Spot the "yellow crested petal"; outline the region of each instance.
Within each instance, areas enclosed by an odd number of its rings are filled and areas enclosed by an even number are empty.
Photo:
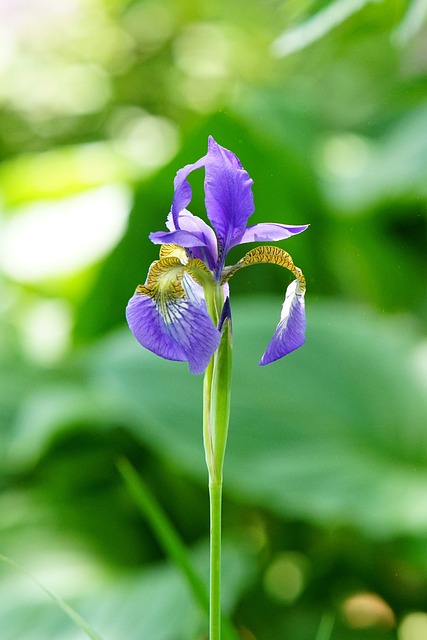
[[[186,292],[183,286],[183,278],[185,273],[188,273],[196,283],[203,286],[213,284],[212,275],[210,271],[202,261],[198,259],[187,260],[185,264],[181,261],[180,257],[169,255],[168,257],[164,257],[157,261],[153,262],[150,268],[145,285],[139,285],[136,289],[135,293],[145,295],[155,300],[162,312],[166,312],[167,305],[180,298],[186,298]],[[178,249],[182,249],[176,245],[174,246]],[[174,245],[165,245],[171,247]]]
[[[224,268],[222,277],[221,284],[225,284],[236,272],[242,268],[256,264],[266,263],[275,264],[284,267],[293,273],[299,282],[299,287],[300,291],[305,291],[305,279],[301,271],[294,263],[290,254],[279,247],[266,245],[258,247],[248,252],[239,262],[232,266]]]
[[[176,244],[163,244],[160,248],[160,253],[159,255],[160,259],[171,257],[175,257],[179,259],[182,264],[187,264],[189,260],[186,250],[182,247]]]
[[[158,355],[171,360],[187,360],[191,373],[202,373],[206,368],[219,343],[220,333],[208,312],[203,284],[209,283],[212,288],[216,285],[208,268],[199,260],[190,260],[184,265],[176,255],[162,258],[151,265],[145,285],[138,286],[127,307],[127,318],[129,326],[140,344]]]
[[[150,267],[145,285],[139,285],[135,292],[152,298],[169,297],[173,299],[185,296],[184,290],[181,283],[185,268],[179,258],[175,257],[166,257],[152,263]]]

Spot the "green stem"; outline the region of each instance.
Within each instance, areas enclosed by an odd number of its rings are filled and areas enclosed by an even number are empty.
[[[222,495],[222,484],[220,483],[211,483],[209,487],[210,503],[210,605],[209,628],[209,640],[220,640],[221,636],[221,529]]]
[[[209,627],[209,640],[221,640],[221,529],[223,467],[229,420],[232,358],[231,351],[231,320],[228,316],[222,323],[220,344],[205,373],[204,386],[204,422],[203,427],[205,454],[209,477],[210,521],[210,604]]]
[[[203,395],[203,437],[206,463],[209,474],[209,479],[214,473],[214,462],[213,443],[212,432],[211,409],[212,400],[211,396],[212,386],[212,381],[214,366],[214,358],[213,356],[207,368],[204,376]]]

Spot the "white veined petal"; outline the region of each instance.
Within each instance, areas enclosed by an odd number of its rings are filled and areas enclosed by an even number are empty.
[[[305,341],[305,330],[306,326],[305,311],[305,289],[301,287],[300,282],[297,278],[288,287],[286,293],[285,300],[282,306],[281,317],[274,334],[266,350],[259,363],[261,365],[266,365],[286,355],[299,348]]]

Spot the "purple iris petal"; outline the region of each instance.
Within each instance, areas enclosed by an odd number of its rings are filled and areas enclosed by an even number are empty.
[[[231,152],[217,144],[214,139],[210,136],[207,156],[205,160],[205,203],[208,217],[214,228],[217,236],[220,254],[223,262],[230,247],[238,243],[245,230],[248,218],[252,215],[254,208],[252,189],[253,182],[246,171],[242,167],[237,157]]]
[[[193,257],[198,258],[205,262],[210,269],[214,271],[218,258],[218,254],[216,237],[212,228],[206,224],[203,220],[184,209],[178,216],[178,222],[179,226],[176,230],[172,216],[169,213],[166,225],[170,230],[169,232],[155,232],[150,234],[150,240],[156,244],[177,244],[181,246],[192,250]]]
[[[177,244],[184,248],[195,247],[201,247],[205,246],[205,242],[194,234],[190,232],[179,229],[175,231],[161,232],[153,232],[149,234],[150,240],[155,244]]]
[[[171,211],[173,220],[176,228],[179,228],[178,217],[181,211],[185,209],[191,200],[192,196],[192,190],[187,178],[191,172],[204,166],[206,161],[206,156],[204,156],[194,163],[187,165],[178,171],[175,177],[174,184],[174,193]]]
[[[127,321],[132,332],[140,344],[157,355],[170,360],[188,361],[190,372],[196,374],[204,373],[211,357],[219,345],[220,333],[213,323],[207,311],[204,301],[199,299],[197,294],[193,293],[190,297],[169,300],[166,308],[161,307],[152,297],[143,294],[135,293],[129,302],[126,311]]]
[[[276,223],[260,223],[248,227],[244,232],[237,244],[241,244],[251,242],[268,242],[281,240],[302,232],[306,230],[309,225],[301,225],[297,226],[293,225],[287,225]]]
[[[197,257],[203,260],[211,270],[214,270],[218,260],[217,240],[213,229],[200,218],[194,215],[185,209],[178,215],[179,228],[192,233],[198,238],[203,241],[203,245],[196,245],[199,246],[203,246],[206,248],[194,252],[195,257]]]
[[[305,341],[305,330],[306,326],[305,311],[304,292],[300,290],[298,280],[294,280],[289,286],[286,293],[286,297],[282,308],[281,319],[269,344],[259,363],[261,365],[265,365],[283,357],[303,345]]]

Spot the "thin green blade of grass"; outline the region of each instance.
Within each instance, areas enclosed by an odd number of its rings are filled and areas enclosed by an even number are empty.
[[[86,636],[92,640],[103,640],[99,634],[93,630],[83,617],[60,597],[51,591],[41,583],[38,579],[17,563],[6,556],[0,554],[0,561],[17,570],[25,575],[30,579],[53,600],[72,622],[78,626]]]
[[[334,616],[330,614],[324,614],[321,619],[319,626],[318,632],[317,632],[315,640],[330,640],[335,621]]]
[[[205,585],[191,563],[185,546],[180,537],[160,506],[157,502],[145,483],[127,459],[119,459],[117,465],[130,494],[146,519],[167,556],[175,563],[185,577],[195,600],[207,618],[209,611],[209,595]],[[223,617],[222,622],[223,640],[238,640],[238,637],[227,618]]]

